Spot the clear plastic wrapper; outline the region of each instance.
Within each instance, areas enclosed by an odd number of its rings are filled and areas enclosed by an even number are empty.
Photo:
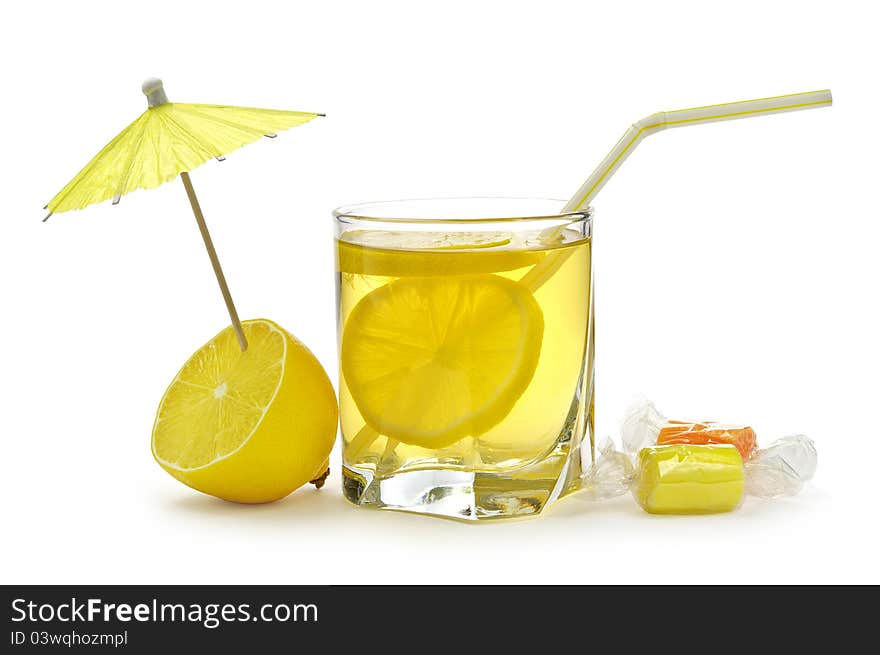
[[[794,495],[800,492],[804,484],[812,478],[817,466],[817,453],[813,441],[804,435],[794,435],[781,438],[774,442],[768,448],[757,450],[744,465],[745,473],[745,490],[748,494],[760,497],[769,498]]]
[[[613,498],[627,493],[635,476],[635,470],[632,462],[626,454],[616,450],[614,443],[611,439],[606,439],[600,444],[598,457],[593,465],[585,474],[579,496],[585,499],[597,501]]]
[[[600,446],[597,460],[584,476],[582,497],[589,500],[602,500],[631,492],[638,503],[648,512],[664,514],[697,514],[729,511],[738,506],[743,495],[769,498],[796,495],[814,475],[817,465],[817,453],[813,441],[804,435],[787,436],[772,442],[768,447],[759,449],[754,431],[750,426],[699,422],[669,421],[648,400],[640,400],[628,409],[621,424],[621,435],[624,452],[617,451],[609,438]]]

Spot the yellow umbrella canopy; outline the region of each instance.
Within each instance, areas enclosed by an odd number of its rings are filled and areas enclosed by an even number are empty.
[[[137,189],[151,189],[180,176],[184,184],[242,349],[246,349],[247,343],[194,191],[188,172],[212,158],[222,159],[227,154],[264,136],[274,137],[276,132],[305,123],[322,114],[303,112],[218,105],[168,102],[161,80],[153,78],[144,82],[142,89],[148,100],[148,109],[104,147],[46,206],[49,212],[44,221],[53,214],[78,209],[113,198],[115,204],[121,196]]]

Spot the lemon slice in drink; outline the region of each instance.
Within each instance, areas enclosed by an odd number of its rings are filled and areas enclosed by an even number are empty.
[[[544,256],[540,251],[510,247],[513,239],[511,233],[495,231],[476,233],[380,231],[350,230],[341,235],[337,249],[337,268],[341,273],[402,277],[423,276],[468,275],[513,270],[536,264]]]
[[[342,341],[341,368],[352,397],[366,423],[380,433],[408,444],[429,448],[442,448],[466,436],[478,436],[500,422],[511,410],[532,379],[540,354],[543,332],[543,313],[530,292],[518,282],[488,274],[447,279],[434,277],[400,278],[369,293],[353,308],[345,324]]]
[[[502,231],[465,232],[467,233],[442,231],[348,230],[343,235],[343,241],[370,247],[379,248],[388,247],[391,243],[395,249],[412,250],[447,250],[492,248],[509,244],[512,239],[511,233]]]
[[[283,497],[323,473],[336,436],[337,408],[333,387],[316,358],[300,342],[275,323],[262,319],[243,322],[242,326],[248,341],[248,349],[242,353],[231,326],[225,329],[191,356],[168,387],[159,405],[152,436],[152,449],[155,459],[168,473],[194,489],[228,500],[246,503],[269,502]]]

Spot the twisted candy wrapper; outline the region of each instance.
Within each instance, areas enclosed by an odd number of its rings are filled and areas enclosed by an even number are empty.
[[[753,430],[748,426],[730,426],[710,422],[690,423],[668,420],[648,400],[639,400],[628,409],[620,427],[624,452],[617,451],[612,440],[608,439],[599,447],[599,456],[583,477],[582,497],[588,500],[604,500],[632,491],[637,501],[648,511],[659,513],[701,513],[734,509],[742,493],[765,498],[796,495],[814,475],[818,463],[814,442],[803,434],[780,438],[764,449],[757,449]],[[714,447],[725,449],[735,447],[739,454],[726,457],[722,468]],[[726,492],[721,493],[721,485],[725,485]]]

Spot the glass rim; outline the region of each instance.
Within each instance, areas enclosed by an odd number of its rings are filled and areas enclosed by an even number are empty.
[[[379,208],[409,204],[475,201],[536,202],[556,203],[560,206],[565,205],[565,200],[541,197],[491,196],[462,196],[458,197],[431,197],[365,202],[340,206],[332,211],[335,220],[345,219],[381,223],[392,223],[418,225],[459,223],[470,224],[549,221],[563,221],[571,223],[592,218],[594,210],[591,206],[584,209],[558,213],[543,212],[509,216],[488,216],[466,217],[454,216],[440,217],[410,216],[398,217],[382,216]]]

